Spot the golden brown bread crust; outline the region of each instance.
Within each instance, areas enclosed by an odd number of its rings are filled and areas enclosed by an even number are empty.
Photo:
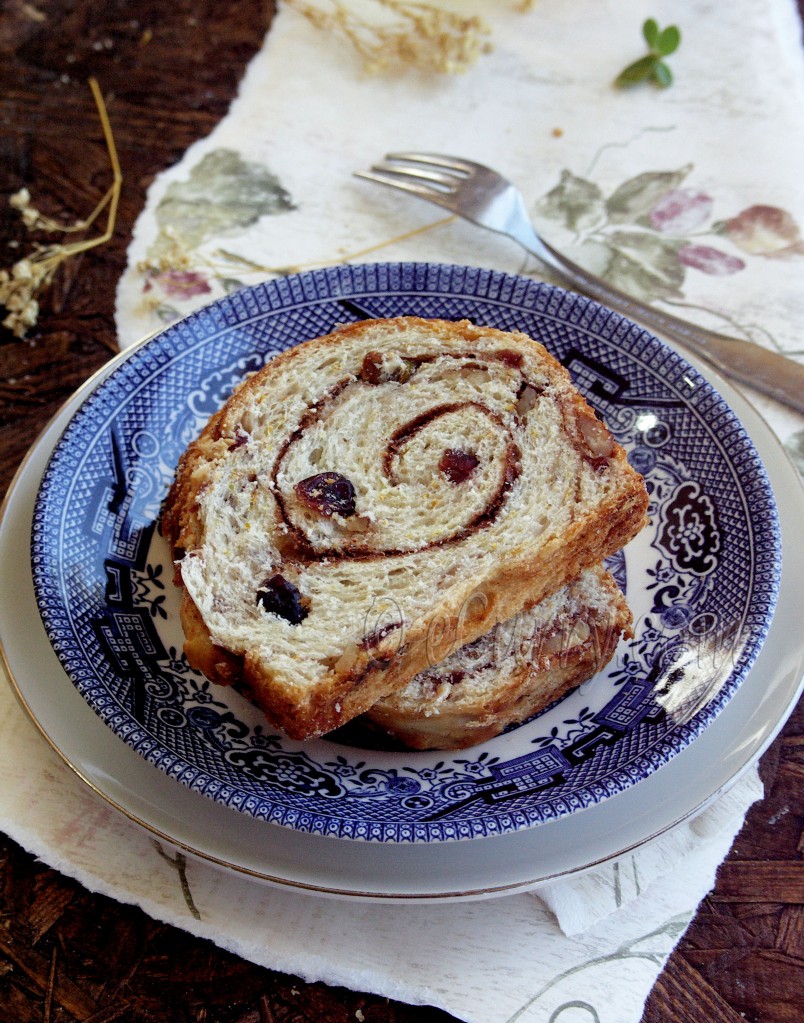
[[[472,601],[470,583],[441,595],[432,612],[405,623],[404,639],[392,634],[370,647],[356,640],[335,651],[329,670],[303,693],[272,676],[264,651],[229,649],[216,641],[209,624],[187,590],[183,595],[181,616],[186,638],[185,650],[190,664],[215,682],[228,685],[242,678],[270,721],[293,737],[304,738],[328,732],[368,709],[384,696],[404,686],[415,674],[441,659],[448,650],[480,636],[495,625],[540,600],[587,567],[595,565],[627,543],[644,526],[647,500],[643,479],[628,466],[624,450],[614,443],[601,460],[578,434],[596,421],[593,412],[577,392],[563,389],[560,399],[567,443],[583,452],[592,472],[609,473],[619,484],[597,502],[596,513],[579,517],[537,550],[502,550],[494,568],[482,577],[481,599]],[[462,324],[411,318],[356,323],[278,355],[265,368],[244,382],[183,455],[163,509],[162,529],[174,552],[176,584],[185,585],[182,560],[194,557],[206,540],[200,510],[217,468],[231,455],[240,425],[271,389],[275,380],[295,371],[311,354],[332,350],[333,355],[369,330],[392,335],[417,329],[447,344],[497,345],[497,358],[520,357],[510,346],[536,350],[546,378],[563,386],[569,375],[540,345],[523,336]],[[441,643],[434,646],[434,618],[448,625]]]

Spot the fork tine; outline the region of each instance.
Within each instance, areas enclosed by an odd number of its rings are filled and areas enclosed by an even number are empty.
[[[406,176],[394,175],[382,172],[378,168],[370,171],[355,171],[353,176],[407,192],[415,196],[435,203],[450,208],[449,195],[443,191],[407,180]]]
[[[414,178],[452,191],[462,178],[458,178],[453,174],[445,174],[435,170],[425,170],[420,168],[397,165],[393,163],[383,163],[375,165],[371,168],[374,172],[407,179]]]
[[[455,171],[467,175],[478,169],[482,169],[482,165],[473,162],[462,158],[441,154],[406,151],[386,154],[386,160],[405,162],[411,162],[440,168],[446,170]]]

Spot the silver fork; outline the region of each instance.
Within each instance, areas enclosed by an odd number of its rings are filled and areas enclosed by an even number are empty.
[[[369,171],[356,172],[357,177],[380,183],[429,201],[480,226],[510,237],[557,274],[569,287],[582,292],[688,348],[711,363],[724,375],[747,384],[804,414],[804,366],[752,342],[708,330],[647,305],[608,284],[558,252],[538,235],[530,220],[521,194],[514,185],[490,168],[466,159],[430,153],[402,152],[387,155],[384,162],[376,165]]]

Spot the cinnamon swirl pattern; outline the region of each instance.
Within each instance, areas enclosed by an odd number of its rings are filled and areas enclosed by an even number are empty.
[[[494,356],[445,354],[442,358],[409,359],[403,373],[375,379],[377,352],[366,354],[358,379],[345,379],[311,409],[280,451],[271,473],[271,491],[279,505],[282,521],[297,544],[296,555],[308,559],[393,557],[459,541],[496,520],[521,470],[520,453],[515,436],[519,422],[509,414],[527,384],[520,369],[513,368]],[[354,444],[354,423],[376,424],[378,444]],[[338,467],[338,471],[321,472],[322,463]],[[358,497],[352,480],[360,480]],[[440,401],[445,393],[453,400]]]
[[[190,663],[218,682],[242,681],[271,721],[296,739],[328,732],[406,684],[413,675],[537,601],[624,545],[643,526],[647,499],[643,482],[558,362],[527,336],[461,323],[405,318],[357,323],[289,350],[248,379],[213,418],[182,458],[163,513],[163,528],[175,551],[178,581],[185,591],[182,617]]]

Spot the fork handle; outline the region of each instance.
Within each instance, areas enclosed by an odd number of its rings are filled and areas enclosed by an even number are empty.
[[[580,266],[561,254],[536,234],[524,236],[519,232],[511,232],[511,237],[559,275],[567,284],[690,349],[716,367],[723,375],[741,382],[804,414],[804,366],[787,357],[749,341],[724,335],[689,323],[673,315],[644,304],[589,273]]]

